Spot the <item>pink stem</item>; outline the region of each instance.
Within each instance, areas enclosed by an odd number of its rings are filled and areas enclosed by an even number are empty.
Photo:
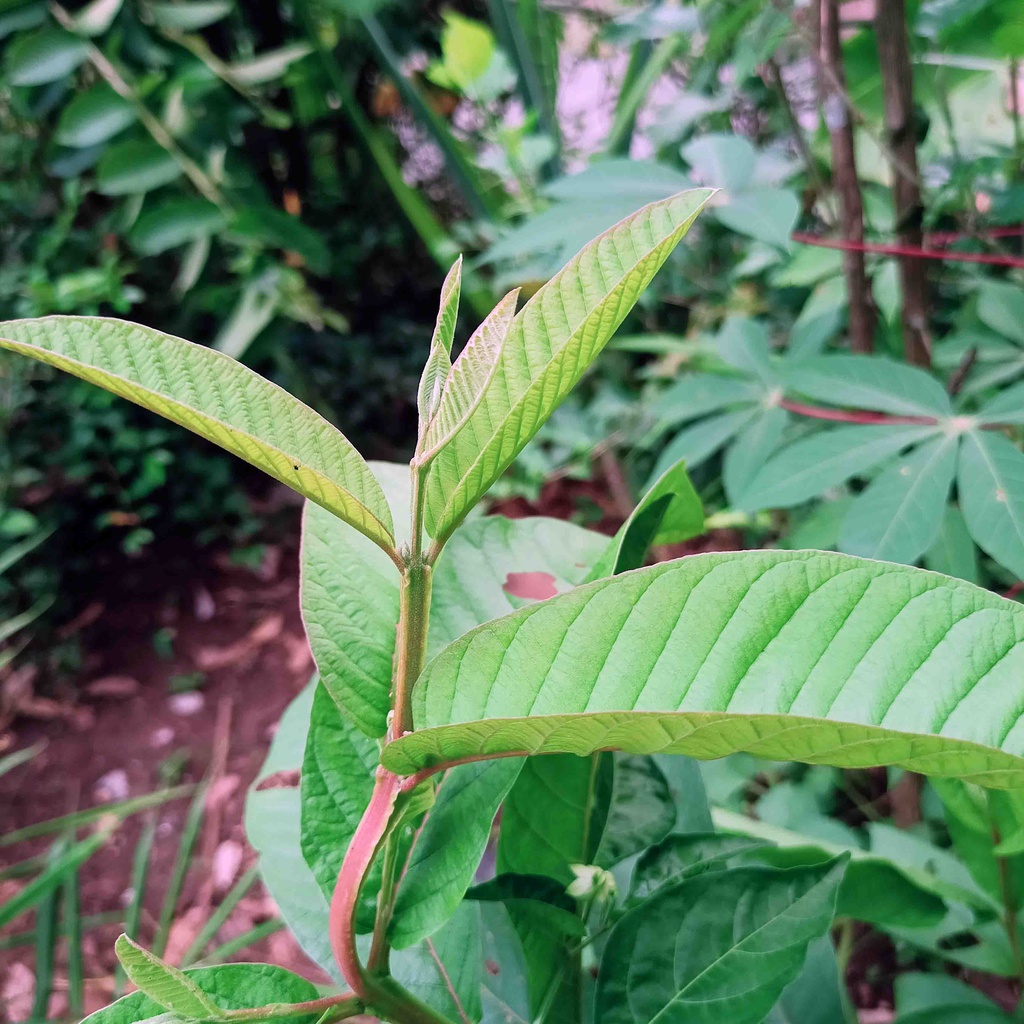
[[[378,768],[373,792],[368,806],[356,830],[345,856],[331,902],[329,924],[332,949],[346,981],[358,997],[365,1000],[370,996],[364,978],[355,943],[355,923],[360,889],[366,875],[385,836],[395,803],[402,790],[402,778],[382,768]]]
[[[938,422],[937,417],[923,416],[901,416],[864,410],[848,411],[810,405],[785,399],[779,402],[780,407],[796,414],[819,419],[858,424],[912,424],[933,425]]]

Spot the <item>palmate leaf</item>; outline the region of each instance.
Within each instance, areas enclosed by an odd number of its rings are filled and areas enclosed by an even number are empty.
[[[103,318],[55,316],[0,323],[0,347],[36,358],[152,410],[228,450],[342,518],[386,550],[393,548],[393,525],[386,499],[363,459],[342,434],[318,414],[275,385],[221,353],[139,325]]]
[[[665,887],[622,919],[611,934],[603,956],[595,1004],[596,1024],[756,1024],[763,1020],[787,984],[797,977],[803,965],[807,943],[828,931],[845,862],[840,860],[816,866],[789,870],[739,869],[719,874],[705,874]]]
[[[593,583],[469,632],[428,665],[413,698],[416,731],[385,747],[384,765],[402,774],[461,757],[512,753],[570,752],[581,755],[609,747],[637,753],[661,751],[712,759],[741,750],[762,756],[849,767],[895,764],[928,774],[955,776],[999,789],[1024,784],[1024,608],[970,584],[907,567],[821,552],[762,551],[697,555]]]
[[[711,190],[694,190],[644,208],[595,239],[533,296],[515,319],[501,349],[497,365],[474,411],[429,468],[426,488],[426,523],[429,534],[438,539],[445,539],[516,456],[564,398],[609,339],[712,194]]]

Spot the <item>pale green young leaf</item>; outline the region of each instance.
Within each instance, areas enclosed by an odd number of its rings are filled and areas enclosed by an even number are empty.
[[[633,569],[643,564],[648,550],[652,545],[675,544],[699,535],[704,529],[704,517],[703,506],[687,474],[685,461],[679,461],[664,472],[643,497],[628,519],[618,531],[588,575],[587,580],[591,581]]]
[[[148,10],[159,27],[185,32],[194,32],[216,22],[231,13],[233,6],[232,0],[185,0],[185,2],[155,2],[148,5]]]
[[[418,405],[420,446],[426,429],[436,413],[440,400],[441,392],[451,368],[450,354],[456,328],[461,290],[462,259],[461,254],[447,274],[442,285],[439,307],[428,356],[420,380],[418,392]]]
[[[503,759],[462,766],[451,770],[444,778],[434,806],[418,837],[404,874],[388,934],[396,949],[406,948],[430,936],[452,916],[472,882],[490,835],[493,822],[499,807],[519,773],[522,763],[519,759]]]
[[[959,441],[956,437],[945,436],[923,443],[911,453],[885,469],[852,503],[839,538],[839,549],[847,553],[890,561],[912,564],[934,544],[940,533],[945,506],[956,470],[956,459]]]
[[[533,296],[513,322],[498,359],[498,364],[474,412],[433,462],[426,478],[426,521],[428,532],[440,541],[446,538],[534,435],[597,356],[711,195],[710,190],[694,190],[644,208],[595,239]]]
[[[671,466],[683,460],[690,469],[695,468],[713,455],[753,421],[759,411],[755,405],[709,417],[680,431],[664,449],[659,457],[651,476],[654,480],[663,475]]]
[[[787,984],[801,972],[808,943],[828,932],[845,863],[842,859],[814,867],[780,871],[749,868],[691,878],[661,890],[618,922],[604,951],[595,1002],[596,1024],[725,1024],[755,1024],[763,1020]]]
[[[790,363],[784,372],[787,388],[800,392],[810,398],[843,407],[868,409],[898,415],[943,417],[952,414],[949,396],[938,380],[919,368],[899,363],[882,356],[830,354]]]
[[[1016,446],[1004,436],[990,432],[975,431],[964,436],[961,447],[958,474],[958,490],[961,508],[970,533],[980,548],[1020,578],[1024,578],[1024,457]]]
[[[788,508],[809,500],[886,460],[907,448],[934,435],[936,428],[910,425],[851,425],[824,431],[796,441],[768,460],[755,475],[735,504],[749,513],[772,508]]]
[[[226,1014],[200,987],[183,972],[171,966],[136,943],[123,933],[115,942],[115,951],[128,977],[134,985],[159,1005],[183,1018],[201,1020],[224,1018]]]
[[[759,756],[849,767],[895,764],[928,774],[957,776],[997,788],[1024,782],[1024,673],[1024,608],[975,586],[917,569],[823,552],[756,551],[697,555],[587,585],[469,632],[428,665],[414,695],[415,732],[385,747],[384,765],[401,773],[471,755],[565,751],[581,755],[610,747],[637,753],[686,753],[706,760],[744,749]]]
[[[977,549],[968,529],[962,513],[955,505],[948,505],[944,511],[940,531],[936,541],[924,555],[924,563],[927,568],[933,571],[960,578],[972,583],[980,583]]]
[[[110,319],[58,316],[0,323],[0,346],[52,365],[150,409],[228,450],[331,511],[388,551],[394,546],[393,525],[386,499],[364,460],[346,438],[321,416],[278,387],[221,353],[139,325]]]
[[[789,413],[782,409],[774,406],[763,409],[759,414],[741,433],[735,442],[730,447],[723,458],[722,477],[726,495],[733,506],[737,506],[751,482],[763,468],[766,462],[778,449],[790,421]]]
[[[508,335],[516,309],[519,292],[517,288],[505,296],[479,326],[437,387],[436,400],[431,400],[429,416],[418,448],[416,459],[417,464],[425,465],[447,444],[472,414],[483,397],[488,383],[497,367],[502,347]]]
[[[317,999],[320,994],[315,985],[283,968],[267,964],[239,963],[187,970],[181,973],[203,998],[213,1002],[223,1010],[251,1009],[274,1003],[299,1003]],[[86,1017],[87,1024],[132,1024],[161,1016],[162,1006],[142,991],[135,991]],[[288,1018],[294,1024],[314,1024],[318,1014],[306,1014]]]

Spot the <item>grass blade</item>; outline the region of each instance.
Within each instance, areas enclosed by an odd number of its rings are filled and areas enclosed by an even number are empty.
[[[195,967],[211,966],[224,962],[238,952],[285,928],[285,922],[279,918],[274,918],[257,925],[248,931],[225,943],[215,948],[202,960],[190,966]]]
[[[174,915],[190,865],[197,838],[204,816],[207,785],[204,783],[199,786],[187,811],[182,834],[171,876],[159,917],[157,931],[153,941],[152,952],[158,957],[162,957],[165,951],[170,929]]]
[[[204,949],[209,944],[240,901],[246,894],[259,876],[258,866],[254,865],[236,883],[204,925],[187,950],[182,959],[181,967],[190,967],[201,956]]]
[[[38,903],[36,909],[35,982],[31,1021],[43,1021],[47,1019],[47,1011],[53,986],[54,963],[57,938],[57,919],[61,890],[55,886],[46,891]],[[62,840],[52,846],[50,855],[53,865],[59,863],[67,848],[67,842]]]
[[[0,778],[4,775],[35,757],[45,748],[46,742],[42,741],[0,758]]]
[[[27,840],[68,830],[75,830],[110,814],[121,820],[140,812],[192,793],[196,787],[192,783],[155,792],[120,802],[105,804],[44,821],[0,836],[0,847],[6,847]]]
[[[64,917],[63,931],[66,938],[68,996],[68,1013],[77,1020],[84,1016],[84,965],[82,945],[82,920],[80,910],[80,897],[79,874],[75,871],[68,875],[62,890]]]
[[[126,912],[124,923],[124,932],[130,939],[137,939],[146,889],[149,869],[156,828],[156,817],[151,815],[146,821],[133,855],[131,882],[132,897]],[[114,999],[124,994],[127,978],[122,964],[118,960],[114,974]]]

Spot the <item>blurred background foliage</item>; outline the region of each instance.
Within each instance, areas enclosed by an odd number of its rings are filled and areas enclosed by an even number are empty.
[[[0,0],[0,319],[65,312],[124,316],[223,349],[296,392],[376,457],[401,457],[413,432],[414,392],[443,273],[459,251],[469,258],[461,337],[508,286],[536,287],[585,241],[636,207],[697,183],[724,189],[572,401],[554,417],[496,492],[536,504],[547,484],[595,477],[622,509],[664,465],[685,455],[714,525],[732,527],[743,545],[808,543],[934,565],[1007,589],[1024,574],[1024,531],[992,544],[983,535],[1024,520],[1024,467],[995,443],[1008,496],[1002,508],[961,509],[941,423],[929,437],[901,438],[907,414],[943,423],[998,401],[1000,437],[1016,443],[1024,413],[1012,387],[1024,373],[1024,313],[1019,236],[991,233],[1024,221],[1023,12],[1017,0],[897,0],[880,10],[861,0],[698,0],[694,2],[483,0],[439,3],[369,0],[94,0],[86,4]],[[96,568],[112,576],[155,543],[250,545],[268,530],[257,480],[218,452],[85,385],[6,358],[0,364],[0,539],[0,628],[6,659],[27,642],[70,665],[75,652],[44,642],[77,614]],[[955,233],[943,246],[993,263],[839,251],[807,244],[806,236],[918,248],[924,232]],[[906,27],[905,52],[879,56],[893,34],[878,31],[883,15]],[[594,522],[603,512],[571,493],[559,508]],[[891,537],[857,528],[880,517],[902,525]],[[817,362],[853,349],[858,363]],[[807,481],[807,466],[840,465]]]

